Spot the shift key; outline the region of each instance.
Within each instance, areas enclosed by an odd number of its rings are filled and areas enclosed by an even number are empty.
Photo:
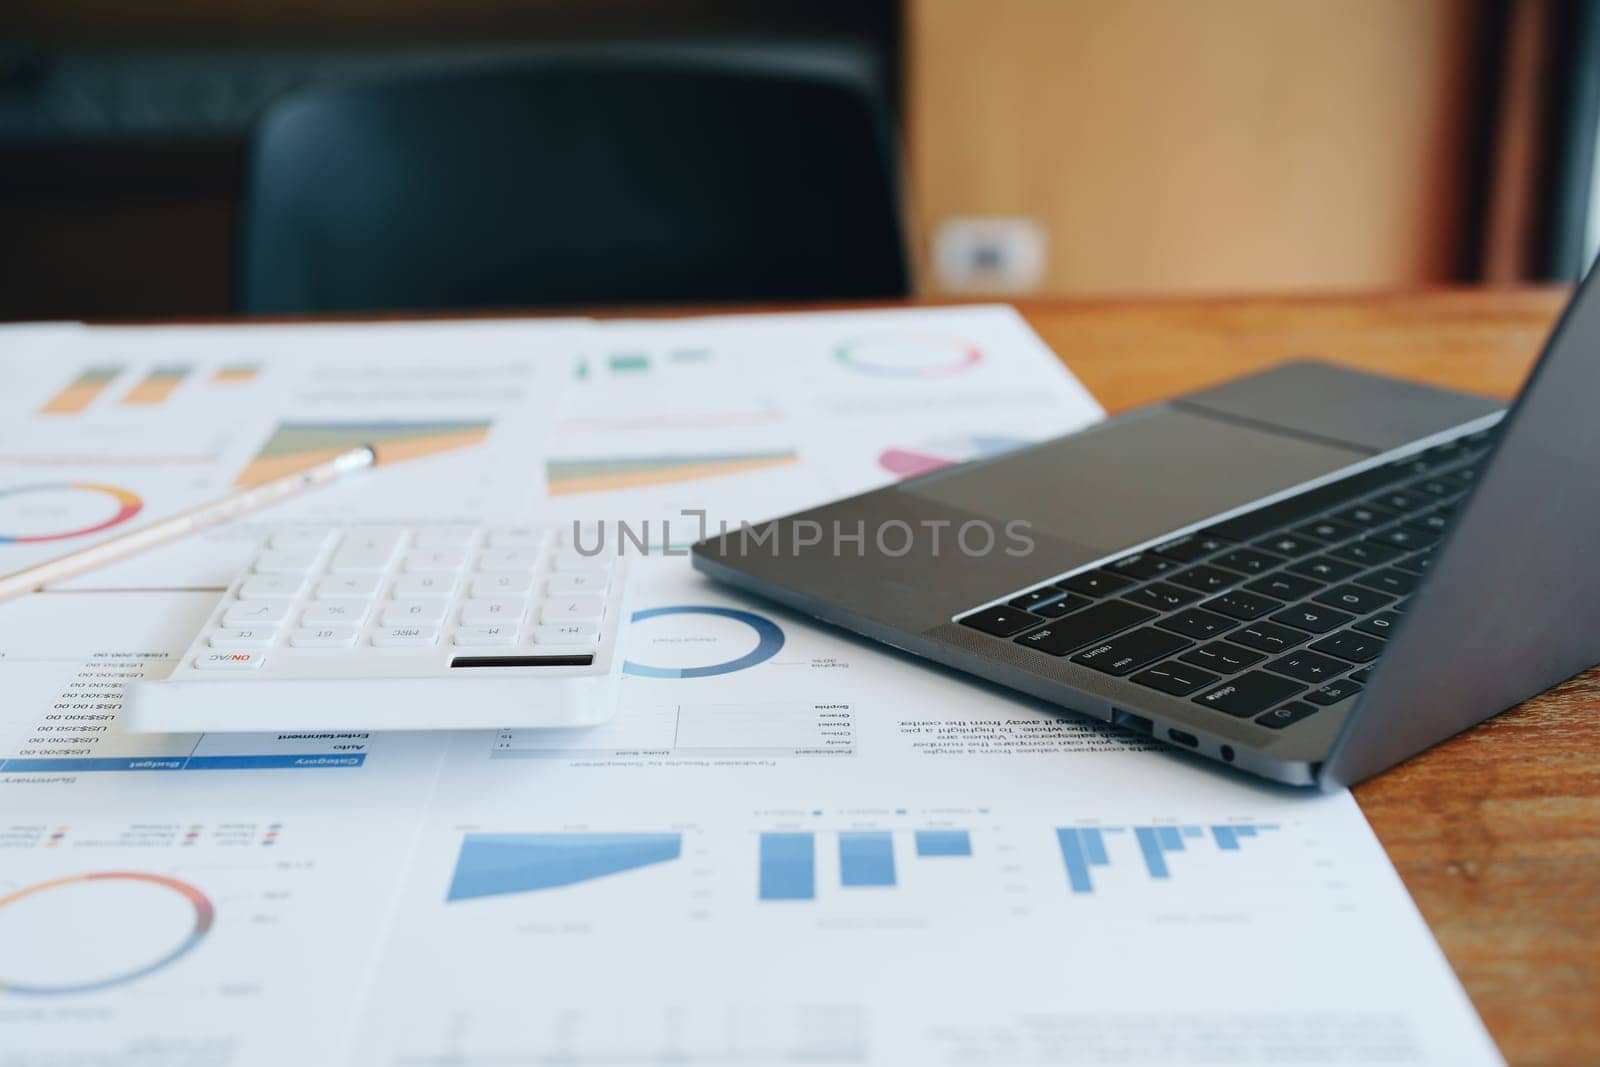
[[[1054,621],[1049,625],[1032,631],[1017,639],[1017,643],[1034,648],[1054,656],[1065,656],[1085,646],[1155,617],[1157,613],[1123,601],[1107,601]]]

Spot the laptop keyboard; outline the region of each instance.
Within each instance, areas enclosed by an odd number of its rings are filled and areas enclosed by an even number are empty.
[[[1118,677],[1236,718],[1248,718],[1269,729],[1286,729],[1361,691],[1480,465],[1495,432],[1488,429],[1301,493],[1105,566],[1038,586],[999,604],[961,615],[957,621],[991,636]]]

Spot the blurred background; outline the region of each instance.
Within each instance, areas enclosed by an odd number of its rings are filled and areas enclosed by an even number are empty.
[[[1600,4],[1571,0],[586,0],[5,0],[0,11],[0,318],[202,315],[339,306],[253,295],[241,272],[269,270],[249,243],[280,229],[260,202],[266,155],[248,148],[262,118],[284,95],[485,70],[517,72],[572,55],[671,55],[753,71],[821,71],[863,102],[894,157],[861,180],[893,189],[886,205],[909,266],[810,290],[652,289],[648,279],[614,291],[529,285],[475,299],[424,293],[397,302],[422,305],[794,298],[870,295],[1068,295],[1406,288],[1573,279],[1600,243],[1596,151],[1600,112]],[[829,173],[829,119],[802,119],[800,105],[733,92],[685,98],[664,127],[685,153],[736,154],[756,139],[719,113],[729,95],[776,141],[794,124],[797,157],[780,164],[804,175]],[[538,218],[501,213],[497,226],[557,268],[569,251],[540,246]],[[770,187],[770,239],[781,259],[786,205],[781,183],[755,179],[755,195]],[[510,154],[535,199],[543,163],[519,138]],[[425,209],[441,227],[475,206],[458,191]],[[716,204],[698,203],[691,221],[711,231]],[[596,123],[594,137],[626,139],[627,124]]]

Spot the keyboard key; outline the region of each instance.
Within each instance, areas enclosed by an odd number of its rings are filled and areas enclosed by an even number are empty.
[[[271,550],[260,554],[253,563],[252,570],[258,574],[283,574],[299,576],[315,566],[318,558],[318,552],[295,548],[294,550]]]
[[[1432,564],[1434,553],[1431,548],[1406,558],[1395,564],[1397,569],[1419,575],[1423,574]]]
[[[541,558],[541,553],[534,549],[491,549],[483,552],[479,555],[475,569],[480,572],[514,572],[529,573],[537,567]]]
[[[1153,578],[1163,573],[1176,569],[1179,565],[1176,561],[1149,553],[1141,553],[1126,557],[1110,565],[1111,570],[1128,577],[1143,581]]]
[[[402,567],[408,573],[457,572],[466,564],[467,554],[466,550],[459,548],[438,548],[422,551],[415,551],[405,556]]]
[[[1442,534],[1448,527],[1452,518],[1453,508],[1441,507],[1404,521],[1403,526],[1427,533]]]
[[[1318,603],[1331,607],[1361,615],[1376,611],[1392,603],[1395,597],[1353,584],[1344,584],[1320,593],[1313,599]]]
[[[1362,531],[1359,526],[1346,523],[1336,519],[1322,518],[1295,528],[1292,533],[1326,542],[1337,542],[1357,536]]]
[[[573,595],[545,601],[539,609],[539,622],[549,624],[554,623],[599,621],[604,615],[604,597],[588,595]]]
[[[1229,540],[1246,541],[1260,538],[1286,525],[1299,522],[1333,508],[1343,506],[1406,477],[1406,472],[1380,467],[1361,472],[1215,524],[1203,532]]]
[[[1361,670],[1354,672],[1349,675],[1349,679],[1360,685],[1364,686],[1370,682],[1372,676],[1375,671],[1376,667],[1368,667]]]
[[[1064,593],[1059,589],[1052,586],[1047,586],[1019,595],[1006,602],[1009,607],[1025,610],[1031,610],[1038,605],[1052,601],[1061,597]],[[573,577],[581,578],[586,576],[578,575]]]
[[[1055,656],[1063,656],[1155,617],[1155,613],[1126,602],[1114,600],[1103,602],[1050,623],[1017,639],[1018,643]]]
[[[1338,628],[1352,621],[1354,616],[1332,608],[1313,604],[1298,604],[1270,616],[1274,622],[1319,634]]]
[[[1371,528],[1383,525],[1397,517],[1394,513],[1372,505],[1360,504],[1335,513],[1333,517],[1339,521],[1363,527]]]
[[[1340,581],[1358,572],[1361,568],[1348,562],[1324,555],[1300,561],[1285,569],[1289,572],[1321,582]]]
[[[1361,691],[1363,687],[1349,678],[1344,678],[1329,682],[1304,695],[1304,699],[1321,706],[1332,705],[1355,695]]]
[[[241,585],[238,593],[239,599],[294,599],[304,587],[304,582],[299,576],[281,575],[260,575],[247,578]]]
[[[454,573],[447,574],[423,574],[405,575],[395,579],[391,586],[390,596],[395,599],[428,598],[448,598],[455,593],[458,584]]]
[[[1428,548],[1439,540],[1439,534],[1431,531],[1419,530],[1411,526],[1402,524],[1384,529],[1372,535],[1373,540],[1390,547],[1405,551]]]
[[[1388,545],[1369,540],[1363,540],[1346,543],[1331,550],[1328,555],[1365,566],[1385,565],[1401,557],[1403,553],[1399,550]]]
[[[467,626],[458,627],[454,632],[453,641],[455,645],[465,647],[507,646],[515,644],[518,636],[518,627],[514,624]]]
[[[470,584],[470,594],[475,597],[487,597],[526,594],[534,588],[535,578],[530,571],[497,571],[475,577]]]
[[[1330,635],[1308,646],[1314,650],[1336,656],[1354,663],[1363,664],[1378,658],[1384,650],[1385,642],[1379,638],[1368,634],[1346,630]]]
[[[595,555],[586,555],[580,552],[563,550],[555,554],[551,561],[552,570],[562,573],[572,573],[586,571],[607,571],[611,566],[613,557],[608,551]]]
[[[1285,572],[1279,572],[1248,583],[1244,588],[1252,592],[1284,601],[1290,601],[1302,598],[1322,588],[1322,583],[1306,577]]]
[[[301,625],[314,627],[332,623],[340,624],[359,625],[364,621],[370,610],[368,601],[348,600],[333,600],[331,601],[319,601],[307,606],[301,614]]]
[[[342,599],[369,599],[376,596],[381,586],[381,578],[371,575],[341,575],[336,577],[325,578],[317,583],[316,595],[319,600]]]
[[[526,601],[520,598],[474,598],[464,602],[461,609],[460,621],[464,625],[479,625],[502,624],[520,621],[526,609]]]
[[[374,631],[371,638],[372,645],[379,647],[414,647],[431,646],[437,643],[440,629],[434,625],[420,624],[412,625],[384,626]]]
[[[1372,503],[1396,513],[1406,513],[1425,506],[1429,503],[1430,498],[1422,494],[1396,489],[1372,497]]]
[[[1191,535],[1158,546],[1153,550],[1158,554],[1182,563],[1190,563],[1221,550],[1228,543],[1218,538],[1204,535]]]
[[[387,626],[401,626],[417,623],[434,623],[443,621],[450,603],[442,599],[414,599],[412,600],[396,600],[385,603],[381,612],[381,622]]]
[[[277,632],[276,628],[264,627],[221,629],[212,633],[207,641],[210,646],[216,648],[255,648],[271,646]]]
[[[1408,595],[1414,591],[1419,581],[1419,577],[1396,568],[1386,568],[1381,570],[1370,572],[1355,579],[1357,584],[1398,596]]]
[[[1299,650],[1266,664],[1266,669],[1309,683],[1321,683],[1345,672],[1348,668],[1348,664],[1340,660],[1308,650]]]
[[[1168,611],[1194,602],[1199,599],[1200,594],[1162,582],[1155,582],[1125,594],[1128,599],[1147,607],[1152,607],[1161,611]]]
[[[1311,704],[1300,702],[1293,702],[1259,716],[1255,721],[1260,725],[1273,729],[1282,729],[1315,714],[1319,709]]]
[[[1056,600],[1036,608],[1034,613],[1047,618],[1057,618],[1088,606],[1095,601],[1087,597],[1069,593]]]
[[[1284,557],[1250,548],[1238,548],[1217,557],[1214,562],[1219,565],[1245,574],[1259,574],[1270,570],[1284,561]]]
[[[258,670],[264,662],[264,654],[258,651],[237,649],[233,650],[218,650],[197,655],[192,663],[195,669],[221,671],[251,671]]]
[[[1241,575],[1214,566],[1200,565],[1170,576],[1168,581],[1204,593],[1216,592],[1229,587],[1243,580]]]
[[[1073,657],[1073,662],[1116,676],[1122,676],[1191,645],[1187,639],[1152,628],[1141,628],[1093,646]]]
[[[591,593],[603,596],[610,584],[609,573],[592,571],[553,575],[545,582],[546,596],[561,596],[579,593]],[[1055,597],[1063,596],[1059,590],[1052,590]]]
[[[1297,629],[1266,621],[1253,623],[1230,635],[1230,641],[1269,654],[1285,651],[1309,639],[1308,635]]]
[[[1110,595],[1133,584],[1132,579],[1104,570],[1095,570],[1072,576],[1057,583],[1060,587],[1086,596],[1099,597]]]
[[[1211,688],[1194,698],[1194,702],[1236,717],[1252,717],[1304,690],[1306,686],[1291,679],[1261,671],[1253,671]]]
[[[1024,611],[1002,606],[995,606],[963,617],[958,620],[961,624],[981,631],[996,637],[1009,637],[1042,621],[1039,617]]]
[[[531,636],[534,643],[542,645],[577,646],[592,644],[599,639],[599,628],[591,624],[581,623],[535,625]]]
[[[290,636],[290,644],[295,647],[349,647],[355,644],[358,632],[357,627],[345,625],[328,625],[330,626],[301,628],[293,631]]]
[[[1407,489],[1434,497],[1451,498],[1461,492],[1461,488],[1459,484],[1447,478],[1426,478],[1410,484]]]
[[[1402,617],[1399,611],[1390,610],[1380,612],[1369,618],[1355,624],[1353,628],[1358,631],[1380,638],[1387,638],[1393,631]]]
[[[1197,608],[1192,608],[1158,621],[1157,626],[1199,641],[1219,636],[1239,624],[1230,618]]]
[[[1167,662],[1151,667],[1132,676],[1132,681],[1174,696],[1185,696],[1200,688],[1212,685],[1220,680],[1217,675],[1178,661]]]
[[[1216,641],[1184,653],[1178,659],[1220,674],[1231,674],[1251,666],[1264,658],[1263,654],[1223,641]]]
[[[1298,535],[1285,533],[1273,536],[1256,543],[1255,547],[1287,557],[1293,558],[1312,554],[1326,548],[1324,544]]]
[[[288,617],[290,606],[288,602],[280,600],[241,600],[235,602],[224,611],[223,624],[228,627],[241,627],[275,625],[281,623]]]
[[[1239,590],[1235,590],[1207,601],[1203,607],[1243,621],[1251,621],[1282,607],[1281,601]]]

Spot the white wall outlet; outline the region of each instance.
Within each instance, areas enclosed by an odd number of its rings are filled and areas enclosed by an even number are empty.
[[[1047,254],[1045,231],[1036,221],[1023,217],[975,216],[946,219],[937,226],[933,244],[935,277],[940,290],[953,293],[1019,294],[1036,291],[1043,283]]]

